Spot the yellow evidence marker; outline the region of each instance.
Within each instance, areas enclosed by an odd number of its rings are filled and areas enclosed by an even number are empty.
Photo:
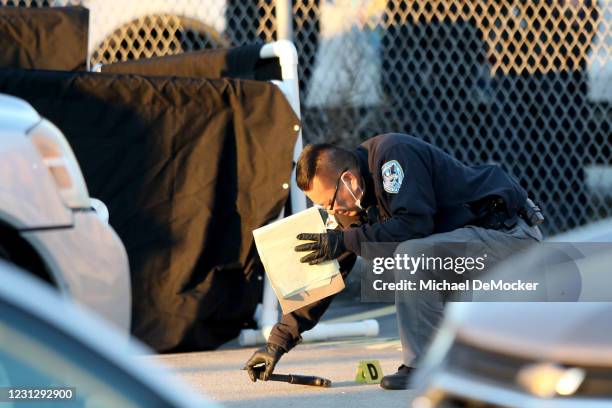
[[[357,367],[357,372],[356,376],[355,381],[359,383],[376,384],[380,383],[383,376],[383,372],[379,360],[360,360]]]

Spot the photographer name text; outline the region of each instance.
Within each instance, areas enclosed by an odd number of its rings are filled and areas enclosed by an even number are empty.
[[[373,281],[373,288],[377,291],[471,291],[536,291],[540,282],[531,282],[519,280],[514,281],[494,280],[482,280],[476,279],[459,282],[453,282],[445,280],[432,280],[421,280],[417,282],[409,280],[402,280],[395,282],[385,282],[382,280],[377,280]]]

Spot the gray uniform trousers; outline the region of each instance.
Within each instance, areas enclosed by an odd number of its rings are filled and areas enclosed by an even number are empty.
[[[489,260],[500,261],[538,241],[542,241],[542,235],[538,227],[531,227],[521,218],[512,229],[502,230],[495,230],[472,226],[468,226],[444,233],[434,234],[424,238],[410,240],[403,242],[397,247],[396,254],[410,254],[414,256],[424,255],[428,257],[427,248],[431,248],[434,243],[466,243],[467,252],[462,255],[476,257],[486,253]],[[395,296],[398,325],[403,352],[404,365],[414,367],[422,356],[435,333],[443,315],[444,304],[449,300],[447,294],[439,291],[426,291],[412,292],[397,290]],[[444,279],[430,270],[421,270],[414,273],[412,279]],[[405,271],[396,271],[395,281],[406,278]]]

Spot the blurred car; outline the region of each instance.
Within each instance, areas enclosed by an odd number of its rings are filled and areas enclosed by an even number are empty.
[[[512,407],[570,407],[591,408],[612,406],[612,302],[575,302],[449,303],[443,323],[413,379],[417,392],[412,402],[412,408],[455,407],[485,407],[489,408]],[[601,222],[560,235],[548,241],[560,245],[566,243],[581,252],[572,274],[560,269],[561,277],[570,277],[572,299],[590,300],[604,292],[610,299],[610,275],[612,231],[612,219]],[[520,271],[521,276],[537,273],[540,257],[547,263],[552,251],[542,251],[536,247],[505,262],[489,275],[495,278],[506,276],[509,270]],[[554,288],[560,295],[566,296],[568,284],[564,289]]]
[[[48,406],[101,408],[106,407],[196,407],[203,408],[216,406],[198,396],[166,370],[142,356],[153,352],[134,340],[130,340],[115,328],[70,300],[59,295],[47,285],[4,261],[0,261],[0,324],[0,392],[0,406]],[[46,399],[25,393],[29,400],[22,399],[24,393],[19,390],[57,390],[54,399]]]
[[[17,265],[54,286],[63,294],[88,307],[128,333],[131,320],[131,287],[127,254],[122,242],[108,223],[108,211],[102,201],[90,199],[81,170],[66,139],[60,130],[37,113],[27,102],[11,96],[0,94],[0,254],[0,258]]]

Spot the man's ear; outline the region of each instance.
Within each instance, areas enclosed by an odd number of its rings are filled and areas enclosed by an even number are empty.
[[[352,171],[347,172],[350,176],[350,180],[346,180],[350,186],[352,191],[356,191],[360,188],[359,184],[359,180],[357,175]]]

